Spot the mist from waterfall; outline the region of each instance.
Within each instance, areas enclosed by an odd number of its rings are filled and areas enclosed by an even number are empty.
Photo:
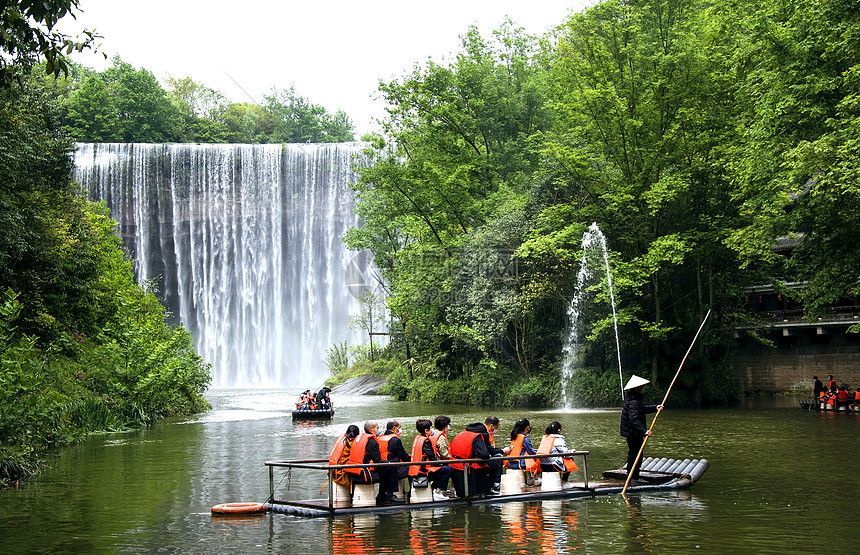
[[[623,383],[617,314],[606,239],[595,221],[583,236],[581,243],[583,252],[578,273],[574,295],[568,308],[569,326],[564,345],[564,358],[562,364],[562,408],[573,408],[573,383],[576,371],[582,365],[583,353],[583,333],[581,321],[582,312],[593,296],[590,290],[598,274],[606,276],[614,328],[620,382]],[[620,393],[623,399],[623,388]]]
[[[339,240],[347,227],[358,224],[349,183],[358,179],[352,169],[353,157],[361,153],[362,143],[242,145],[146,144],[79,144],[75,158],[77,179],[90,200],[104,200],[133,259],[138,280],[157,280],[159,292],[170,312],[196,337],[198,353],[212,364],[213,387],[316,387],[326,378],[325,351],[334,342],[360,343],[360,337],[348,328],[351,315],[358,311],[355,292],[356,276],[370,275],[370,257],[349,252]]]

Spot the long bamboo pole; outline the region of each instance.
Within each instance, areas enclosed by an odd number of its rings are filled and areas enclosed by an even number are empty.
[[[642,456],[645,447],[658,418],[679,375],[683,366],[707,320],[712,310],[709,309],[702,322],[678,368],[674,377],[663,399],[662,403],[658,406],[658,410],[652,421],[648,431],[640,448],[634,463],[628,474],[624,487],[621,493],[625,495],[631,481],[633,475],[632,470],[636,468]]]

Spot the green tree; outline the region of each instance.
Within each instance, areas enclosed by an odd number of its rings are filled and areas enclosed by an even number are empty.
[[[25,477],[37,469],[39,453],[48,446],[66,443],[88,432],[148,423],[162,416],[191,413],[209,407],[201,395],[209,383],[208,366],[194,353],[190,335],[183,329],[166,326],[163,309],[154,295],[135,283],[131,263],[125,256],[106,209],[77,196],[71,177],[73,144],[61,129],[56,91],[41,88],[41,79],[22,80],[22,84],[0,89],[0,230],[0,289],[8,293],[0,303],[0,424],[0,483]]]
[[[71,94],[66,104],[67,129],[71,136],[82,142],[110,142],[115,141],[118,135],[118,124],[114,99],[103,77],[92,75],[83,82],[78,90]]]
[[[72,51],[81,51],[92,46],[93,41],[99,37],[90,31],[84,31],[79,37],[73,38],[55,29],[57,22],[78,9],[79,0],[12,0],[0,3],[0,51],[6,54],[0,57],[0,82],[5,86],[9,86],[13,80],[17,80],[42,58],[46,61],[45,71],[55,76],[69,73],[69,61],[67,57]]]
[[[151,72],[144,69],[136,69],[115,56],[112,68],[86,78],[79,89],[71,93],[67,103],[66,126],[70,134],[80,141],[95,142],[101,141],[114,142],[167,142],[176,140],[178,135],[177,121],[181,121],[179,108],[172,103],[169,96]]]
[[[229,143],[244,143],[255,144],[267,142],[273,127],[272,117],[267,111],[255,104],[240,104],[230,103],[221,116],[221,120],[226,128],[226,138]]]
[[[553,104],[558,113],[558,124],[546,148],[552,159],[553,189],[539,196],[553,200],[527,248],[531,254],[570,251],[572,239],[581,237],[584,222],[595,221],[610,240],[614,279],[620,299],[620,317],[628,344],[639,342],[638,372],[647,369],[655,381],[668,370],[666,348],[678,350],[715,299],[724,298],[743,278],[737,273],[714,278],[722,269],[736,266],[728,250],[719,246],[730,232],[736,208],[731,204],[717,154],[731,138],[722,131],[726,124],[726,108],[721,105],[723,87],[707,55],[706,18],[698,15],[702,5],[691,0],[655,0],[643,2],[606,1],[571,17],[561,30],[553,60]],[[595,323],[595,331],[612,329],[607,317]],[[603,365],[613,350],[597,348]],[[693,360],[691,365],[706,369],[707,360]],[[555,198],[571,205],[565,210],[555,206]],[[603,304],[606,294],[596,297]]]
[[[168,77],[166,81],[171,99],[182,117],[178,132],[178,141],[185,142],[217,143],[226,141],[227,129],[221,117],[227,107],[227,100],[221,93],[196,82],[189,77],[181,78]]]
[[[550,127],[550,113],[545,107],[543,80],[546,74],[536,62],[537,42],[509,22],[488,41],[474,27],[463,37],[463,50],[449,66],[428,62],[400,80],[379,84],[389,113],[383,125],[384,137],[375,137],[367,154],[373,164],[359,169],[360,179],[355,188],[363,227],[349,230],[344,239],[351,248],[371,250],[389,286],[388,307],[403,328],[407,349],[414,344],[418,357],[435,360],[428,370],[443,378],[454,378],[477,368],[488,376],[497,363],[491,345],[507,341],[499,331],[506,329],[514,312],[500,305],[488,312],[476,306],[474,311],[462,311],[460,299],[481,294],[479,288],[492,285],[479,279],[484,255],[492,257],[495,250],[470,241],[471,236],[521,207],[527,197],[531,174],[539,165],[538,134]],[[489,327],[490,313],[503,319]]]
[[[303,143],[308,142],[317,143],[350,141],[354,140],[353,126],[347,115],[341,110],[330,116],[324,107],[312,103],[307,99],[297,94],[293,85],[291,87],[280,92],[274,90],[265,97],[264,109],[271,115],[273,126],[267,142],[282,143]]]
[[[736,10],[722,14],[723,40],[732,49],[727,55],[736,81],[737,127],[745,130],[731,151],[731,174],[736,186],[736,198],[743,206],[744,224],[732,235],[730,243],[751,267],[776,266],[774,272],[779,279],[806,283],[795,295],[799,295],[810,317],[819,316],[840,300],[854,295],[860,285],[857,270],[860,254],[854,234],[860,223],[860,184],[857,161],[860,157],[860,25],[860,12],[852,2],[800,1],[779,0],[775,2],[738,2]],[[786,268],[772,248],[776,238],[787,236],[802,239],[791,255]]]

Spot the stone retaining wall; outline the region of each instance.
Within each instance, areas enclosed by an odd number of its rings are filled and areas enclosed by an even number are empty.
[[[836,346],[781,346],[775,349],[761,347],[740,350],[735,355],[733,363],[734,372],[740,383],[742,390],[746,392],[755,391],[779,392],[784,391],[808,391],[811,396],[813,385],[813,376],[817,375],[826,386],[828,375],[832,374],[839,384],[848,383],[852,391],[860,385],[860,346],[846,345],[837,347]]]

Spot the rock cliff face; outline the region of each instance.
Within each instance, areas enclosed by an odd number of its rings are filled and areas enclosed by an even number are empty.
[[[359,376],[345,380],[344,382],[332,388],[331,394],[352,395],[374,395],[378,394],[378,390],[386,383],[386,379],[382,377],[368,374],[368,375]]]

